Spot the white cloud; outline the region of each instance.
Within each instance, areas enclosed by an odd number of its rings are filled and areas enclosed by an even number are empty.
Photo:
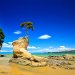
[[[52,47],[44,48],[41,48],[36,50],[34,49],[35,50],[29,52],[33,53],[38,53],[51,52],[57,52],[68,51],[75,50],[75,48],[68,48],[64,46],[60,46],[56,48]]]
[[[37,38],[40,39],[48,39],[52,37],[52,36],[46,34],[44,35],[43,35]]]
[[[15,34],[21,34],[22,32],[18,30],[13,33]]]
[[[28,46],[28,49],[38,49],[34,46]]]
[[[64,46],[60,46],[58,49],[59,53],[61,51],[69,51],[74,49],[72,48],[68,48]]]
[[[64,48],[66,47],[64,46],[58,46],[63,49]]]
[[[51,47],[46,48],[42,48],[34,46],[28,46],[28,51],[32,53],[38,53],[51,52],[55,52],[68,51],[75,50],[75,48],[68,48],[64,46],[60,46],[56,48],[49,46]],[[11,49],[12,47],[12,42],[7,42],[9,43],[3,43],[3,50],[0,51],[2,52],[12,52],[13,49]],[[5,51],[5,49],[6,49],[6,50]],[[10,49],[12,50],[9,50]]]
[[[70,51],[75,49],[73,48],[68,48],[64,46],[60,46],[56,48],[51,47],[53,48],[49,47],[48,50],[49,48],[48,52],[57,52],[66,51]]]
[[[13,42],[9,42],[7,43],[12,45]]]
[[[29,46],[28,45],[28,49],[39,49],[41,47]]]
[[[14,52],[11,50],[1,50],[0,52]]]
[[[12,48],[12,44],[11,43],[13,42],[9,42],[7,43],[3,43],[3,46],[1,47]]]

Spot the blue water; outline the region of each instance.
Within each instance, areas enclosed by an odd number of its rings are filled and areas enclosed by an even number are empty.
[[[8,54],[12,54],[14,52],[0,52],[0,54],[4,54],[4,55]]]
[[[72,53],[68,52],[67,53],[65,52],[51,52],[53,53],[49,52],[51,53],[32,53],[33,55],[42,56],[46,56],[44,57],[49,56],[61,56],[67,54],[75,55],[75,52],[70,52]],[[13,54],[13,52],[0,52],[0,54],[5,54],[3,55],[9,54]]]
[[[51,53],[35,53],[32,55],[43,56],[61,56],[67,54],[75,55],[75,52],[70,53],[66,52],[68,53],[62,52],[51,52],[53,53],[49,52]]]

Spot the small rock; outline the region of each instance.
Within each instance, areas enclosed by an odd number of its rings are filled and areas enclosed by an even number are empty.
[[[5,57],[5,55],[0,55],[0,57]]]

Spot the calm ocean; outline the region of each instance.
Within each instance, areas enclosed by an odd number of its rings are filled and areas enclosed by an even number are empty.
[[[42,56],[46,56],[44,57],[49,56],[61,56],[67,54],[75,55],[75,52],[51,52],[49,53],[32,53],[33,55]],[[8,54],[12,54],[12,52],[0,52],[0,54],[6,54],[4,55]]]

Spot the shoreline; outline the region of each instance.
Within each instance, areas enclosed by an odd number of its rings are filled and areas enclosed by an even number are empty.
[[[25,66],[13,63],[9,63],[9,59],[10,60],[12,56],[10,55],[5,56],[7,57],[0,57],[0,75],[75,75],[75,69],[70,70],[72,69],[66,69],[59,67],[58,67],[54,65],[52,66],[53,65],[42,67],[37,67]],[[58,61],[59,61],[59,60],[58,59]],[[74,63],[75,63],[75,62],[74,61]]]
[[[52,56],[60,56],[68,54],[71,55],[75,55],[75,53],[64,53],[60,52],[62,53],[58,52],[52,52],[54,53],[51,52],[49,53],[30,53],[33,55],[45,57]],[[7,56],[10,56],[14,54],[12,53],[4,53],[0,52],[0,54]]]
[[[54,75],[64,75],[62,74],[69,75],[74,75],[75,74],[75,70],[68,70],[61,68],[55,67],[57,66],[48,67],[50,66],[42,67],[33,67],[20,65],[12,63],[8,63],[10,64],[4,64],[6,65],[2,64],[4,65],[0,64],[0,75],[27,75],[25,74],[32,75],[51,75],[49,74]]]

